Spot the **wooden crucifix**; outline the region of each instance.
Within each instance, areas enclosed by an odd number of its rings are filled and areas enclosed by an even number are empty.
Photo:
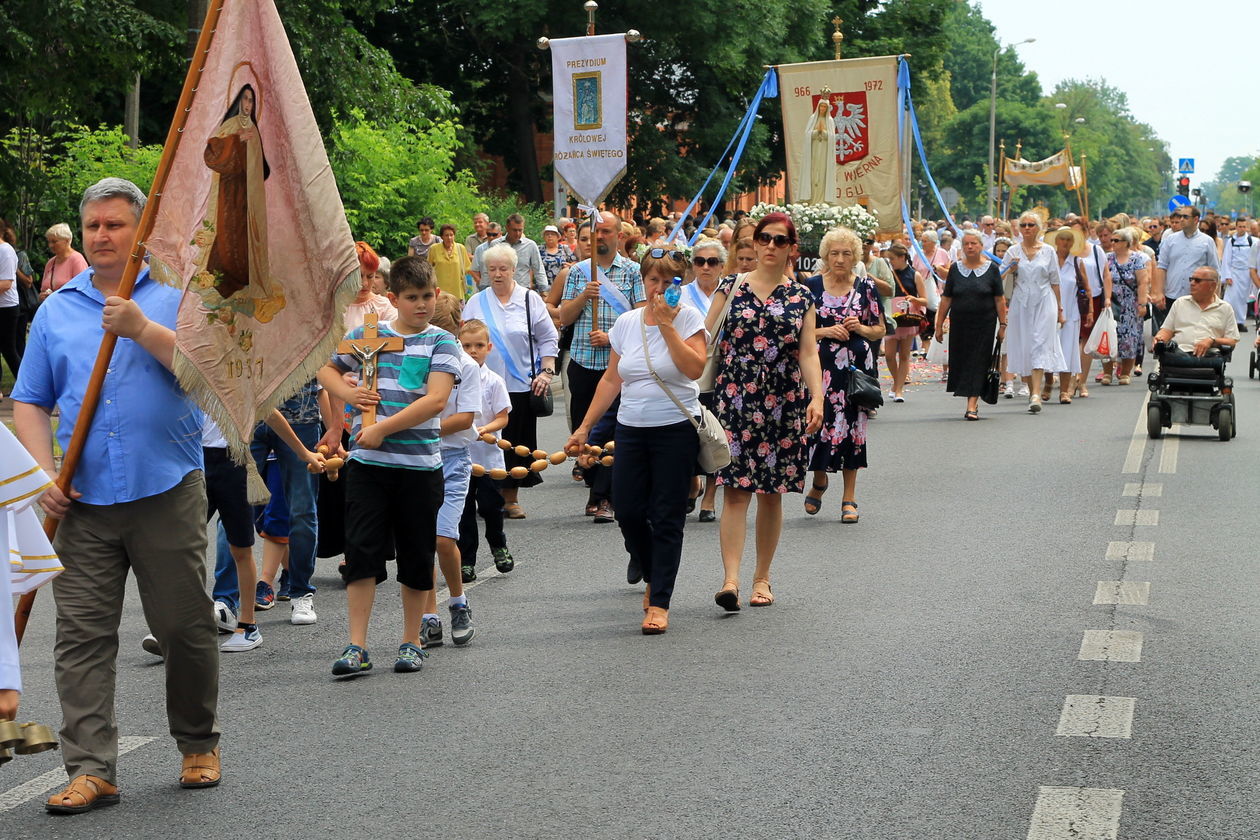
[[[376,313],[367,313],[364,318],[363,337],[356,339],[345,339],[338,344],[338,352],[351,354],[361,362],[360,382],[372,391],[377,391],[378,356],[381,351],[401,352],[404,348],[404,340],[401,336],[385,337],[379,336],[377,326],[378,319]],[[361,428],[366,428],[376,423],[376,408],[374,406],[362,410]]]

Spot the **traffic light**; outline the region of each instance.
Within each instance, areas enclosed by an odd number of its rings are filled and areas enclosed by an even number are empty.
[[[1190,188],[1190,181],[1189,177],[1181,176],[1177,182],[1177,190],[1179,195],[1188,196]]]

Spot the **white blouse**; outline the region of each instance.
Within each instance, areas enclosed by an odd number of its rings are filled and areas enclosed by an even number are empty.
[[[530,390],[532,377],[542,368],[542,358],[556,356],[558,349],[558,334],[545,302],[536,292],[514,284],[511,297],[505,306],[499,299],[491,286],[477,293],[465,303],[462,314],[463,321],[476,319],[486,324],[494,346],[485,364],[505,379],[509,393],[518,393]],[[531,374],[531,355],[530,334],[532,330],[534,370]]]

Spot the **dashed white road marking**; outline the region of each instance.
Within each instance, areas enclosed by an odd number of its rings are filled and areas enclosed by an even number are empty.
[[[1106,553],[1106,560],[1123,560],[1145,562],[1153,561],[1155,543],[1148,541],[1109,541]]]
[[[1130,739],[1136,698],[1089,695],[1067,695],[1056,732],[1057,736]]]
[[[1141,465],[1147,442],[1146,423],[1146,411],[1150,396],[1148,392],[1145,396],[1139,411],[1136,425],[1126,456],[1122,470],[1122,474],[1138,474],[1141,470]]]
[[[1035,805],[1027,840],[1115,840],[1118,834],[1124,790],[1071,787],[1041,786]]]
[[[1098,581],[1093,601],[1095,605],[1111,604],[1130,605],[1145,605],[1149,604],[1150,582],[1124,581]]]
[[[1162,440],[1161,450],[1158,470],[1159,474],[1176,474],[1177,466],[1179,446],[1179,436],[1181,432],[1181,424],[1173,424]]]
[[[1122,495],[1126,497],[1162,497],[1163,483],[1138,482],[1130,482],[1125,484]]]
[[[1079,660],[1099,661],[1140,662],[1143,643],[1143,634],[1137,631],[1117,630],[1085,630],[1078,656]]]
[[[29,800],[68,783],[67,773],[62,766],[42,774],[27,782],[0,793],[0,812],[11,810]],[[121,756],[155,740],[155,737],[133,736],[124,736],[119,738],[118,753]],[[21,766],[22,756],[18,756],[6,767],[10,770]]]
[[[1118,526],[1159,525],[1159,509],[1142,509],[1138,510],[1128,509],[1121,509],[1116,512],[1114,524]]]

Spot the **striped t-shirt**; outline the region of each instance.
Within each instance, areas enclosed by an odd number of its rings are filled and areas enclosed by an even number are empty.
[[[382,352],[378,357],[377,389],[382,399],[376,408],[378,421],[396,414],[427,394],[427,385],[430,371],[440,371],[458,378],[460,371],[460,345],[450,333],[431,325],[421,333],[409,335],[394,330],[392,321],[379,326],[378,334],[383,337],[401,336],[404,340],[403,352]],[[349,459],[373,465],[423,470],[439,470],[443,466],[440,451],[440,418],[435,416],[418,425],[386,437],[379,449],[353,448]],[[339,370],[358,372],[362,363],[352,354],[336,353],[331,361]],[[365,333],[363,327],[357,327],[346,335],[347,340],[361,339]],[[355,410],[351,437],[361,429],[361,413]]]

